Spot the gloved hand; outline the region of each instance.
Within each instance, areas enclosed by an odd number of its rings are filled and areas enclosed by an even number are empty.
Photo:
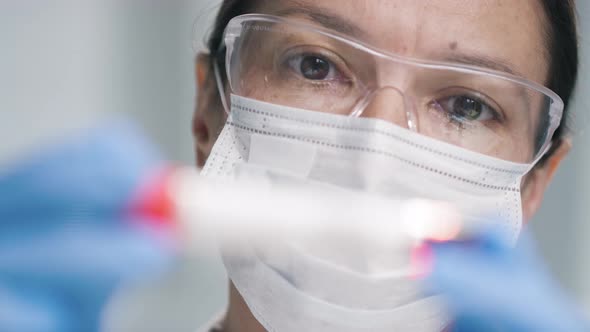
[[[469,241],[441,243],[431,243],[433,268],[431,273],[426,279],[427,285],[437,292],[442,292],[451,312],[456,318],[452,331],[476,331],[480,332],[493,331],[520,332],[556,331],[573,332],[590,331],[590,327],[577,307],[570,301],[550,275],[537,255],[531,238],[525,231],[516,248],[511,248],[498,231],[482,232]]]
[[[102,311],[114,291],[123,284],[152,276],[167,269],[173,261],[173,244],[165,233],[149,226],[148,217],[131,213],[130,204],[144,180],[162,167],[161,161],[130,125],[117,125],[98,129],[58,147],[43,152],[32,160],[0,169],[0,332],[88,332],[99,331]]]

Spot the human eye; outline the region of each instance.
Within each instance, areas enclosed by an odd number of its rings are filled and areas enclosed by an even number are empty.
[[[432,102],[431,105],[444,114],[448,120],[454,124],[462,126],[477,123],[489,124],[493,122],[501,122],[503,118],[501,113],[495,105],[484,96],[478,93],[461,91],[463,92],[453,93],[437,100]]]
[[[282,62],[284,67],[293,75],[300,79],[308,81],[315,84],[320,83],[330,83],[351,84],[352,82],[344,61],[334,53],[325,49],[319,50],[320,49],[313,50],[297,48],[291,50],[286,53]]]

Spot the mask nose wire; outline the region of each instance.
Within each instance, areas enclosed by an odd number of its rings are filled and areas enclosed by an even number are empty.
[[[402,97],[402,106],[406,121],[406,128],[417,133],[419,130],[419,123],[414,99],[393,86],[385,86],[377,89],[371,90],[358,100],[358,102],[354,105],[350,114],[351,117],[361,117],[367,108],[379,94],[388,90],[392,90]],[[400,110],[394,108],[394,109],[386,111],[396,112]]]

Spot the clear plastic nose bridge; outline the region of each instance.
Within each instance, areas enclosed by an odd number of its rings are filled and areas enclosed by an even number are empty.
[[[419,130],[418,123],[418,117],[416,113],[416,109],[412,100],[401,91],[393,86],[384,86],[370,91],[362,98],[361,98],[353,108],[350,115],[353,117],[370,117],[382,119],[400,126],[417,132]]]

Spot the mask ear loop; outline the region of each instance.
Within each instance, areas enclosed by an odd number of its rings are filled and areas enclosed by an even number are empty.
[[[525,175],[530,173],[536,166],[545,156],[551,149],[554,144],[551,140],[543,150],[542,149],[543,152],[539,154],[539,155],[534,161],[530,163],[528,168],[525,173]]]
[[[216,83],[223,107],[227,115],[231,114],[230,113],[230,109],[226,98],[225,89],[222,82],[221,75],[218,62],[214,60],[213,66]]]

